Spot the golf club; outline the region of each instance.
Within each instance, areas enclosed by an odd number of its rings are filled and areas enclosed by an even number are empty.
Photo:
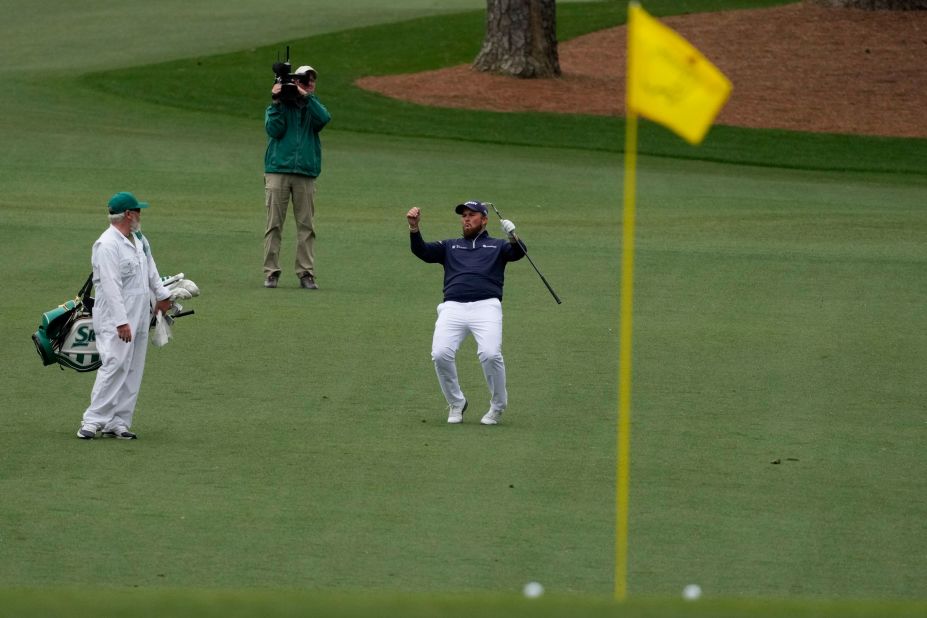
[[[513,233],[512,236],[523,251],[532,266],[550,293],[558,304],[562,304],[561,300],[536,265],[527,251],[525,246],[517,235]],[[504,218],[494,204],[489,202],[484,202],[490,205],[501,221]]]

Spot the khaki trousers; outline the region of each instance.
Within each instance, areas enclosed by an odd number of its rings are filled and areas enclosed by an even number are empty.
[[[314,243],[315,239],[314,222],[314,205],[315,179],[304,175],[279,173],[265,173],[265,203],[267,212],[266,227],[264,238],[264,277],[280,275],[279,258],[282,232],[291,198],[297,231],[295,270],[298,277],[308,274],[314,277]]]

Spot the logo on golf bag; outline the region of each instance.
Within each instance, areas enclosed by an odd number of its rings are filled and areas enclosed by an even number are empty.
[[[64,339],[58,352],[58,363],[81,372],[97,370],[102,364],[96,345],[96,339],[91,316],[81,316],[72,323]]]
[[[82,324],[79,326],[75,324],[72,328],[71,336],[74,338],[72,346],[76,348],[79,347],[86,347],[92,342],[96,342],[95,332],[92,327],[92,325]]]

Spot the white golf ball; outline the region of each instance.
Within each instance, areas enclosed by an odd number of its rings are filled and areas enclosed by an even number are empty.
[[[543,586],[537,582],[534,581],[526,583],[523,589],[523,593],[526,598],[535,598],[539,597],[543,594],[544,590]]]
[[[702,591],[700,586],[696,584],[690,584],[685,586],[682,592],[682,595],[685,600],[696,600],[700,598],[702,594]]]

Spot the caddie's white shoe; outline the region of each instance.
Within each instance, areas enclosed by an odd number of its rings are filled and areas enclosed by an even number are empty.
[[[98,431],[96,425],[85,424],[80,427],[76,434],[78,438],[85,440],[91,440],[95,438]]]
[[[104,430],[101,434],[103,438],[114,438],[128,440],[132,440],[137,439],[137,435],[124,427],[119,427],[117,428]]]
[[[480,422],[483,425],[498,425],[501,421],[502,410],[496,410],[490,409],[482,418]]]
[[[468,406],[468,402],[465,400],[462,406],[449,405],[449,410],[447,423],[451,424],[458,424],[462,423],[463,415],[466,410]]]

